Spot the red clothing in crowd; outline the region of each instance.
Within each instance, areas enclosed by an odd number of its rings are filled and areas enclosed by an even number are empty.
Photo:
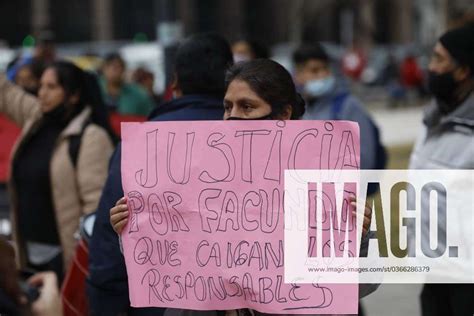
[[[423,82],[423,76],[422,72],[417,63],[416,59],[413,57],[407,57],[402,63],[400,67],[400,77],[402,85],[406,87],[412,88],[420,86]]]
[[[0,183],[6,183],[9,172],[9,165],[10,155],[13,147],[19,135],[20,135],[21,129],[11,121],[7,119],[4,115],[0,115],[0,170]]]

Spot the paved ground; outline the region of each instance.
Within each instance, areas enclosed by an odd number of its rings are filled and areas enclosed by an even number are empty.
[[[362,302],[366,316],[417,316],[421,315],[421,309],[419,301],[419,296],[421,292],[421,285],[413,284],[406,285],[394,284],[382,284],[379,289],[362,300]]]
[[[382,141],[387,146],[397,146],[411,144],[414,142],[422,127],[422,107],[410,107],[412,108],[388,109],[372,109],[371,112],[372,116],[381,130]]]

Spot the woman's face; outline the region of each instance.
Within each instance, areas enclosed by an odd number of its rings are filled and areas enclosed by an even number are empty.
[[[40,87],[38,93],[38,99],[39,97],[42,112],[46,113],[54,109],[64,102],[66,93],[62,86],[58,82],[56,73],[53,68],[47,68],[43,74],[40,81]]]
[[[224,116],[224,120],[232,117],[244,119],[254,119],[266,116],[272,113],[272,109],[270,105],[256,94],[245,81],[236,79],[231,82],[228,87],[224,99],[224,107],[225,111]]]

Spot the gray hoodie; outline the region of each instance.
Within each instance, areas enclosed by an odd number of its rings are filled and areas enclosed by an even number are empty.
[[[474,169],[474,93],[471,93],[469,97],[455,110],[451,113],[445,116],[441,115],[434,100],[426,107],[423,123],[424,123],[423,130],[415,145],[410,161],[410,169]]]
[[[414,151],[411,156],[410,169],[474,169],[474,93],[471,92],[470,96],[455,110],[451,113],[443,116],[439,111],[434,100],[425,110],[424,125],[423,130],[415,145]],[[429,234],[429,218],[426,218],[421,224],[422,230],[421,234]],[[438,220],[440,229],[445,229],[446,217],[440,214]],[[421,198],[421,204],[429,204],[429,198]],[[439,198],[443,204],[446,200],[446,196],[440,194]],[[430,240],[426,238],[423,240]]]

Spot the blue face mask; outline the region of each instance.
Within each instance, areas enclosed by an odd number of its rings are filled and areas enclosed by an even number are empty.
[[[316,98],[319,97],[326,95],[331,92],[335,85],[335,80],[334,76],[331,75],[323,79],[317,79],[311,80],[305,83],[304,88],[304,93],[310,97]]]

